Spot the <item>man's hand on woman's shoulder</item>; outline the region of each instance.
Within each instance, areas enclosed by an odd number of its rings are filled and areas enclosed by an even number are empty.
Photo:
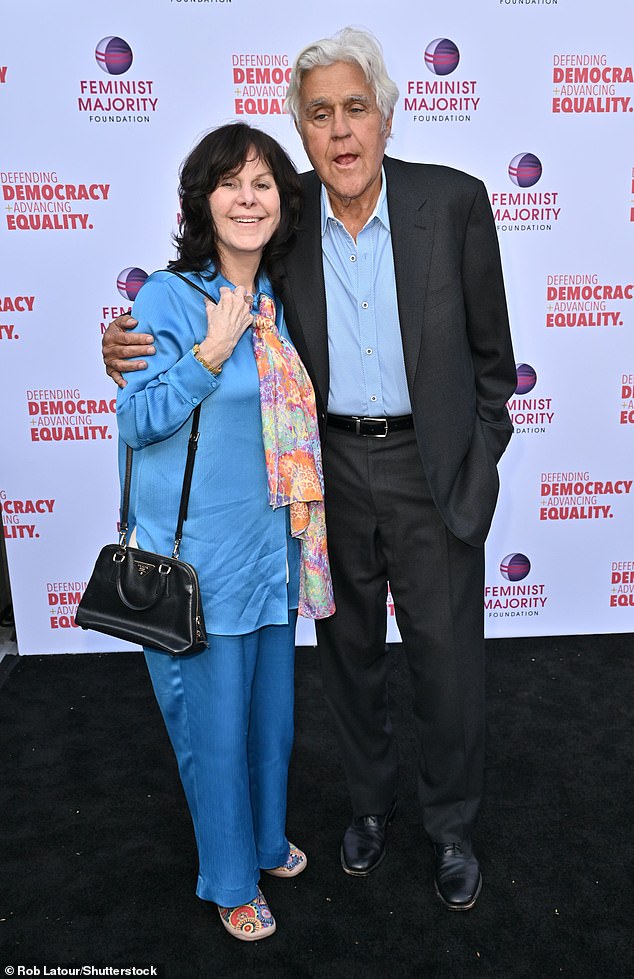
[[[121,374],[127,372],[145,369],[147,364],[146,360],[133,360],[136,358],[154,355],[153,336],[148,334],[132,334],[127,332],[137,325],[137,320],[126,314],[119,317],[109,324],[102,338],[102,354],[107,373],[119,387],[124,388],[127,382]]]

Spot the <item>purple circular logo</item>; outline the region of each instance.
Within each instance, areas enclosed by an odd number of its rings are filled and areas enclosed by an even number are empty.
[[[96,61],[103,71],[112,75],[119,75],[125,73],[131,66],[133,59],[132,49],[124,39],[114,36],[109,36],[101,39],[95,50]]]
[[[534,388],[537,381],[537,374],[533,367],[527,364],[516,364],[517,376],[517,385],[515,391],[516,394],[523,395],[529,392]]]
[[[542,175],[542,166],[540,160],[533,153],[520,153],[513,158],[509,164],[508,171],[511,181],[518,186],[523,188],[530,187],[537,183]]]
[[[117,278],[117,289],[123,298],[133,301],[148,277],[147,273],[139,267],[130,267],[121,271]]]
[[[446,38],[439,38],[432,41],[425,50],[424,60],[427,68],[436,75],[447,75],[453,72],[458,65],[460,58],[460,52],[454,42]]]
[[[503,577],[508,580],[514,582],[524,579],[529,573],[531,569],[531,565],[529,559],[524,555],[520,553],[512,553],[503,558],[500,564],[500,571]]]

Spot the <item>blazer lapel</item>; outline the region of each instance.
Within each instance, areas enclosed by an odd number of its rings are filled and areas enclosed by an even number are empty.
[[[329,369],[326,301],[322,261],[321,232],[320,182],[314,171],[300,176],[304,186],[304,198],[301,222],[291,251],[283,261],[280,295],[284,305],[287,324],[296,347],[312,379],[322,406],[327,406],[329,387]],[[405,166],[385,156],[384,161],[400,324],[408,386],[412,393],[422,340],[422,320],[433,237],[433,217],[425,196],[412,190]]]
[[[412,190],[405,167],[401,169],[400,162],[384,157],[384,165],[387,181],[387,194],[395,272],[399,316],[406,372],[410,393],[413,391],[415,375],[419,359],[424,325],[422,315],[425,302],[427,277],[431,256],[434,228],[433,214],[425,195]]]

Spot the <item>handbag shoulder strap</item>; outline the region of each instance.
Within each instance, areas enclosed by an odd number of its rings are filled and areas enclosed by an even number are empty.
[[[200,403],[194,410],[192,417],[192,424],[188,444],[188,449],[184,472],[172,557],[178,558],[182,538],[183,524],[187,517],[187,512],[196,452],[199,438],[199,421],[201,409]],[[126,446],[126,464],[122,497],[119,533],[119,544],[122,548],[127,546],[127,536],[129,528],[129,507],[133,454],[133,450],[130,446]]]
[[[198,425],[201,407],[199,404],[193,412],[192,426],[188,444],[188,451],[183,482],[176,533],[174,542],[173,557],[178,559],[182,535],[183,524],[187,517],[187,511],[195,458],[199,436]],[[174,270],[169,268],[164,270],[176,276],[216,305],[216,301],[204,290],[185,276]]]
[[[124,548],[127,543],[129,503],[133,455],[133,451],[130,446],[126,446],[126,464],[120,516],[119,533],[119,545]]]
[[[177,525],[172,556],[178,559],[182,537],[183,524],[187,517],[187,512],[196,452],[198,446],[199,434],[198,427],[201,409],[200,403],[193,411],[192,424],[188,444],[188,449],[183,480]]]
[[[202,288],[180,273],[170,268],[163,270],[176,276],[207,298],[214,304],[217,305],[217,302]]]
[[[191,429],[188,444],[188,449],[184,472],[176,531],[174,541],[172,557],[178,559],[184,523],[187,518],[187,512],[196,452],[199,438],[199,423],[201,408],[200,403],[193,411]],[[127,543],[129,508],[133,451],[131,447],[126,446],[126,464],[120,518],[119,545],[125,547]],[[212,302],[218,304],[207,292],[183,275],[171,269],[165,269],[169,273],[177,276]]]

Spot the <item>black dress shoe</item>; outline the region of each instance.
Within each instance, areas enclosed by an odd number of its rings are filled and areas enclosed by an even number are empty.
[[[341,848],[341,862],[343,869],[347,874],[355,876],[366,876],[378,867],[384,858],[387,829],[393,818],[396,807],[396,801],[394,801],[389,811],[382,815],[367,815],[353,818],[352,822],[345,831]]]
[[[467,910],[474,907],[482,886],[482,878],[478,861],[472,850],[469,840],[455,842],[434,844],[435,856],[435,886],[437,894],[445,906],[451,910]]]

